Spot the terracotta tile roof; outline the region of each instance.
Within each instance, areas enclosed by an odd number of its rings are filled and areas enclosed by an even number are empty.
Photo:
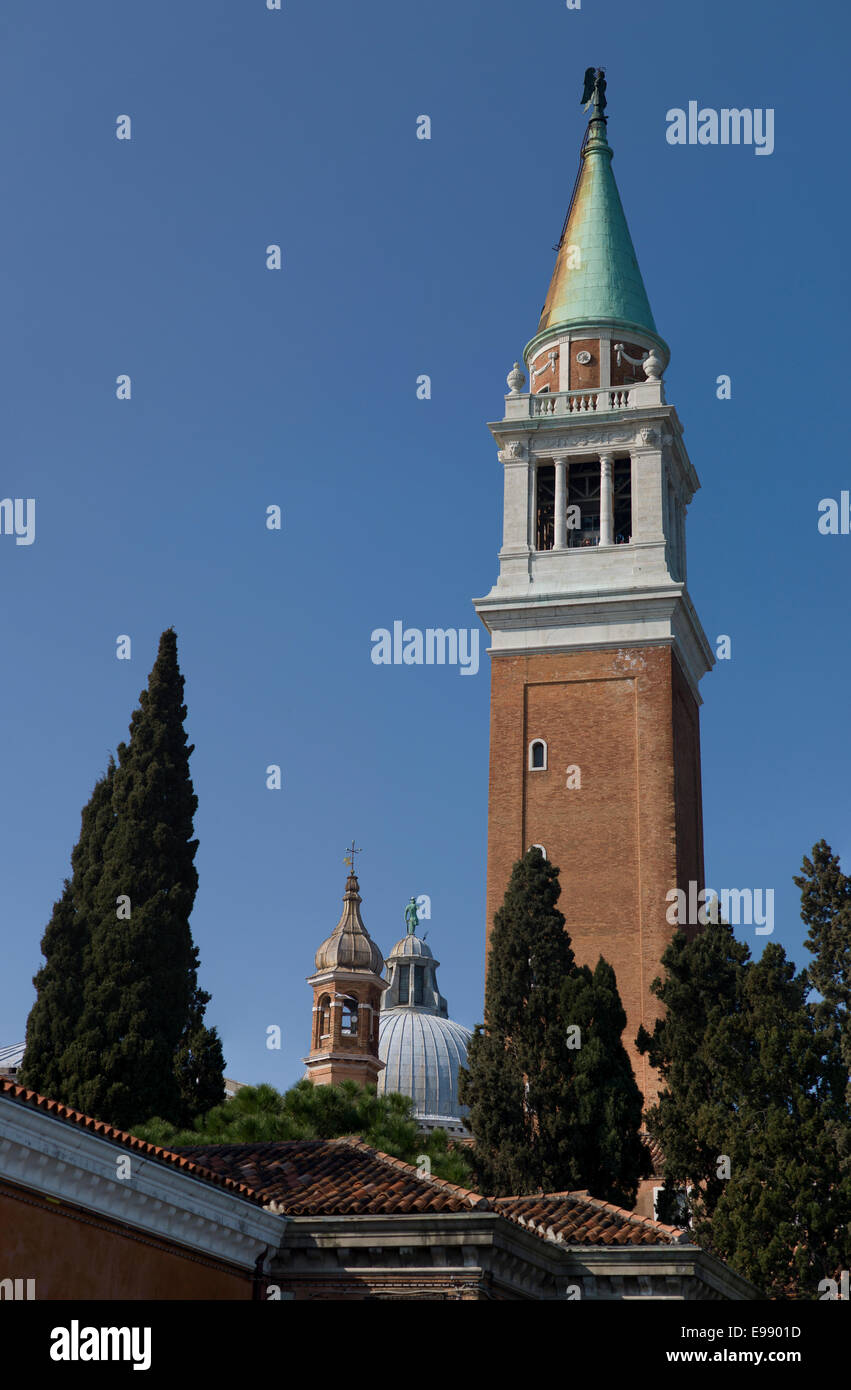
[[[357,1137],[191,1147],[180,1150],[205,1167],[247,1185],[267,1202],[288,1215],[352,1215],[449,1212],[475,1209],[492,1210],[489,1200],[455,1184],[433,1177],[424,1179],[413,1166],[371,1148]]]
[[[689,1236],[677,1228],[637,1216],[578,1191],[492,1199],[436,1177],[424,1178],[415,1167],[373,1149],[358,1137],[185,1147],[173,1151],[161,1148],[0,1077],[0,1097],[43,1111],[58,1122],[73,1124],[111,1142],[178,1169],[197,1180],[219,1186],[244,1199],[290,1216],[426,1214],[471,1211],[492,1211],[544,1239],[567,1245],[667,1245],[683,1243]]]
[[[351,1215],[449,1212],[467,1210],[492,1211],[546,1239],[568,1244],[595,1245],[676,1244],[688,1238],[677,1228],[636,1216],[581,1192],[490,1199],[436,1177],[424,1178],[413,1166],[375,1150],[358,1138],[337,1139],[201,1146],[183,1150],[197,1162],[246,1184],[276,1209],[290,1216]]]
[[[587,1191],[494,1199],[494,1209],[507,1218],[543,1237],[567,1245],[667,1245],[687,1243],[689,1239],[687,1231],[646,1218],[641,1218],[618,1207],[590,1196]]]
[[[226,1189],[257,1205],[262,1205],[262,1199],[247,1186],[225,1175],[208,1170],[179,1152],[172,1151],[142,1140],[133,1135],[18,1085],[0,1077],[0,1096],[42,1111],[57,1120],[75,1125],[111,1142],[134,1151],[161,1163],[181,1169],[192,1177]]]

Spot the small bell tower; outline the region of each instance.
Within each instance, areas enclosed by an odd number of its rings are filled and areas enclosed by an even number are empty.
[[[312,1039],[309,1057],[304,1059],[308,1078],[316,1085],[334,1084],[347,1079],[375,1087],[384,1063],[378,1058],[379,1017],[382,995],[388,986],[382,977],[383,955],[369,935],[361,917],[359,884],[350,860],[350,869],[343,898],[342,915],[332,934],[320,946],[315,957],[315,974],[306,980],[314,992]]]

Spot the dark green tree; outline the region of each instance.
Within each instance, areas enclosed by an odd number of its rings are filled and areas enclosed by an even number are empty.
[[[222,1101],[223,1095],[224,1057],[220,1038],[216,1029],[207,1027],[204,1022],[205,1011],[211,997],[208,992],[196,987],[190,1003],[186,1024],[175,1054],[175,1068],[180,1098],[180,1123],[189,1124],[198,1115],[203,1114]],[[195,947],[193,968],[197,979],[198,953]]]
[[[807,1003],[808,984],[806,972],[797,973],[779,944],[768,943],[761,958],[745,967],[744,1006],[750,1043],[747,1071],[741,1082],[741,1095],[729,1125],[728,1152],[732,1171],[703,1234],[714,1251],[772,1297],[818,1299],[818,1283],[837,1269],[848,1247],[847,1234],[851,1210],[847,1183],[841,1178],[833,1137],[835,1124],[844,1106],[844,1078],[838,1050],[817,1027]]]
[[[82,1003],[94,893],[101,872],[104,844],[113,824],[112,793],[115,764],[111,757],[106,772],[98,781],[82,814],[80,837],[71,855],[71,878],[65,880],[63,892],[56,904],[40,944],[45,961],[33,979],[38,994],[28,1017],[24,1060],[20,1076],[21,1083],[50,1097],[74,1105],[76,1083],[74,1045]]]
[[[575,1053],[572,1085],[576,1119],[571,1142],[580,1173],[591,1195],[630,1209],[634,1206],[640,1178],[649,1176],[652,1166],[648,1148],[641,1137],[643,1101],[622,1036],[628,1022],[618,991],[614,968],[601,956],[593,973],[585,965],[564,983],[563,1014],[581,1029],[581,1046]]]
[[[197,984],[198,959],[189,924],[198,881],[194,861],[198,842],[193,837],[193,819],[197,804],[189,769],[190,746],[184,729],[183,678],[178,667],[176,634],[171,628],[161,636],[157,659],[130,725],[130,743],[119,745],[112,799],[113,823],[104,847],[102,869],[95,893],[82,1012],[75,1046],[78,1086],[73,1101],[80,1109],[120,1127],[154,1114],[177,1123],[198,1113],[214,1094],[224,1096],[215,1029],[207,1034],[202,1021],[207,997]]]
[[[662,957],[664,976],[653,981],[651,989],[665,1007],[665,1015],[656,1021],[652,1036],[641,1026],[636,1045],[659,1073],[660,1091],[656,1104],[647,1111],[648,1129],[661,1145],[665,1158],[666,1184],[656,1211],[661,1219],[679,1225],[683,1186],[702,1184],[707,1208],[713,1209],[723,1190],[723,1179],[717,1178],[717,1156],[725,1151],[728,1117],[736,1102],[738,1078],[743,1069],[747,1046],[746,1026],[743,1019],[743,971],[750,952],[744,944],[737,941],[727,923],[711,923],[691,942],[681,930],[673,936]]]
[[[515,864],[503,905],[495,915],[488,966],[484,1025],[477,1026],[468,1051],[468,1067],[460,1072],[461,1101],[468,1105],[475,1147],[471,1156],[479,1188],[500,1195],[587,1188],[593,1194],[633,1203],[639,1177],[646,1171],[646,1159],[638,1138],[642,1096],[623,1070],[624,1054],[618,1028],[625,1024],[612,970],[602,961],[595,972],[577,968],[562,914],[555,907],[560,893],[559,872],[535,847]]]
[[[659,1215],[680,1225],[689,1220],[697,1241],[772,1297],[817,1298],[818,1281],[835,1270],[849,1213],[847,1195],[840,1179],[830,1128],[843,1102],[844,1081],[837,1047],[826,1045],[807,1004],[807,978],[796,972],[780,946],[770,942],[756,963],[725,923],[711,923],[694,941],[677,932],[662,958],[666,976],[652,987],[667,1011],[650,1036],[642,1028],[637,1044],[659,1071],[662,1087],[657,1104],[648,1111],[648,1127],[665,1154],[665,1192]]]
[[[809,930],[805,944],[814,957],[807,970],[808,980],[822,998],[813,1004],[814,1015],[819,1028],[838,1034],[840,1050],[848,1080],[847,1101],[851,1111],[851,879],[842,872],[839,859],[823,839],[812,849],[812,858],[804,857],[801,875],[793,879],[801,890],[802,920]],[[846,1131],[842,1144],[845,1154],[851,1157],[851,1137]]]

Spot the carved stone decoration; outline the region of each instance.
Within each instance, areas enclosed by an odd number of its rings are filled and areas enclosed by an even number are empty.
[[[591,354],[586,349],[577,353],[576,358],[577,364],[586,365],[591,362]]]
[[[635,442],[644,446],[650,446],[656,443],[658,437],[656,429],[651,427],[642,427],[637,433]]]
[[[525,454],[525,444],[520,440],[515,439],[506,441],[499,453],[499,457],[502,462],[523,458]]]
[[[631,428],[602,430],[566,436],[554,437],[542,432],[534,435],[533,448],[534,453],[540,455],[551,455],[554,449],[567,450],[590,448],[594,449],[610,446],[632,445],[635,441],[635,434]]]
[[[506,380],[512,395],[519,395],[526,380],[525,374],[520,367],[520,363],[515,361],[512,369],[507,376]]]

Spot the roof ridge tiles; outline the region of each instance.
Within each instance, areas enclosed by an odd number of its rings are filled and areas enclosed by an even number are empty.
[[[585,1201],[599,1208],[616,1214],[627,1219],[631,1222],[655,1230],[659,1229],[679,1235],[684,1234],[683,1229],[648,1217],[643,1217],[616,1205],[593,1197],[586,1189],[577,1194]]]
[[[594,1197],[585,1189],[559,1193],[537,1193],[495,1199],[496,1210],[507,1215],[518,1224],[543,1230],[544,1219],[552,1220],[552,1212],[535,1214],[534,1208],[540,1204],[557,1202],[573,1207],[587,1208],[580,1229],[593,1227],[595,1213],[608,1219],[607,1228],[617,1228],[618,1223],[639,1228],[650,1233],[668,1237],[671,1244],[682,1243],[688,1234],[684,1229],[646,1217],[642,1217],[615,1204]],[[550,1236],[553,1229],[551,1223],[546,1229],[547,1237],[563,1240],[561,1235]]]
[[[0,1078],[0,1096],[31,1108],[44,1111],[59,1120],[96,1133],[123,1147],[141,1152],[165,1165],[182,1169],[195,1178],[223,1188],[257,1205],[262,1205],[262,1199],[252,1188],[208,1169],[177,1152],[152,1143],[102,1121],[5,1078]]]
[[[356,1136],[346,1136],[328,1142],[342,1143],[371,1154],[384,1164],[395,1169],[402,1169],[418,1181],[454,1195],[466,1204],[479,1210],[491,1210],[491,1199],[472,1190],[433,1175],[424,1175],[417,1168],[403,1160],[375,1148]]]

